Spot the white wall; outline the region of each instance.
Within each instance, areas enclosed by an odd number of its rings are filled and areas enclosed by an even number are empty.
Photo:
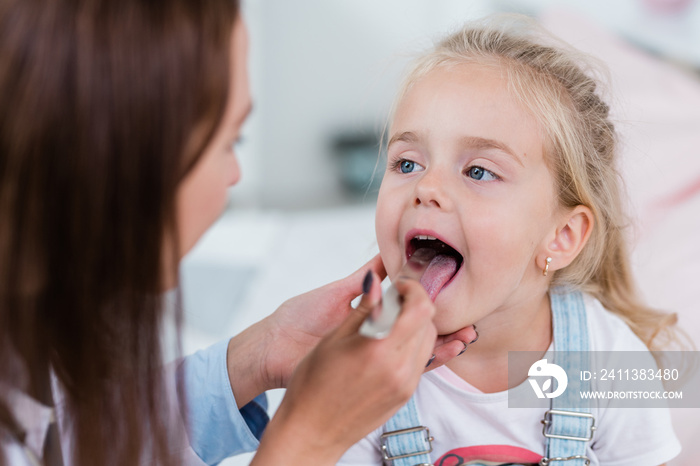
[[[234,204],[297,208],[335,205],[344,201],[342,189],[338,182],[330,151],[330,138],[341,131],[363,131],[381,128],[402,70],[407,62],[407,52],[416,52],[430,44],[430,39],[466,20],[486,13],[485,1],[462,1],[420,2],[400,0],[347,0],[337,1],[315,0],[259,0],[246,3],[246,16],[250,30],[252,79],[255,109],[241,153],[244,180],[231,194]]]
[[[532,13],[554,6],[573,8],[638,42],[700,68],[700,1],[695,0],[682,15],[660,14],[651,10],[648,5],[662,0],[438,0],[248,0],[244,5],[251,41],[251,72],[255,110],[245,131],[240,155],[243,173],[242,182],[230,192],[234,206],[303,209],[333,206],[349,202],[339,182],[329,142],[336,133],[381,129],[401,72],[409,55],[427,47],[431,41],[467,20],[499,10],[520,11]],[[374,198],[370,193],[365,202],[371,204]]]

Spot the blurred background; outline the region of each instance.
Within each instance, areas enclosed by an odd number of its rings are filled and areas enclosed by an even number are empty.
[[[537,17],[555,34],[606,62],[610,69],[610,99],[622,143],[622,164],[634,226],[630,229],[636,271],[643,296],[653,305],[678,313],[682,327],[700,344],[700,144],[700,0],[442,0],[436,3],[417,0],[248,0],[243,6],[250,37],[250,64],[254,111],[245,126],[238,154],[243,174],[241,182],[230,191],[230,207],[183,262],[182,273],[186,316],[184,346],[187,354],[237,332],[275,310],[285,299],[352,273],[378,252],[374,238],[374,205],[383,167],[379,157],[379,141],[402,71],[411,58],[466,21],[501,11],[519,12]],[[700,452],[690,441],[700,433],[700,410],[675,411],[674,421],[685,452],[673,464],[693,464]],[[227,460],[226,465],[248,464],[250,456]],[[269,394],[273,408],[282,397],[282,390]]]

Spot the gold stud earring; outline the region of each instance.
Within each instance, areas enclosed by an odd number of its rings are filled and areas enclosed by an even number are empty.
[[[551,257],[547,257],[546,260],[546,264],[543,270],[543,275],[546,276],[548,275],[548,270],[552,259]]]

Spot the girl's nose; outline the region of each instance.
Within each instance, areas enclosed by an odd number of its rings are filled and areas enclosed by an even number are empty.
[[[417,183],[415,193],[414,206],[436,207],[440,209],[449,209],[450,205],[450,200],[447,194],[447,189],[444,177],[440,176],[439,172],[428,170]]]

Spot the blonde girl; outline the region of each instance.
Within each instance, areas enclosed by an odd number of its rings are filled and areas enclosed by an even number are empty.
[[[574,453],[559,453],[542,431],[543,410],[508,408],[508,351],[534,351],[543,356],[548,350],[649,351],[672,341],[675,317],[652,310],[641,302],[634,289],[625,236],[628,221],[624,214],[617,163],[616,133],[594,73],[583,56],[545,34],[528,20],[510,17],[471,24],[441,41],[435,48],[416,61],[397,97],[388,135],[387,166],[378,200],[376,222],[378,243],[389,277],[393,278],[418,248],[439,248],[439,257],[421,281],[438,309],[434,322],[440,335],[474,323],[480,334],[479,342],[444,367],[424,375],[412,402],[432,440],[426,448],[433,452],[393,461],[395,465],[425,463],[456,466],[463,464],[569,464],[660,465],[678,454],[680,447],[672,429],[667,409],[630,409],[606,410],[594,406],[585,416],[587,424]],[[412,454],[393,444],[396,429],[389,424],[361,441],[343,457],[342,464],[381,464],[384,458]]]

